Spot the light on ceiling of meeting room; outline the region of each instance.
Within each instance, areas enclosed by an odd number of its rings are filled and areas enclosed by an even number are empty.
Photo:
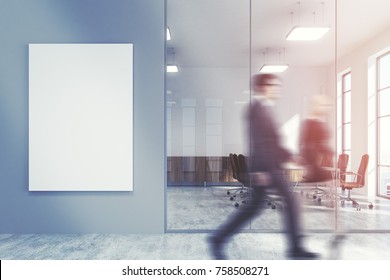
[[[167,56],[170,57],[171,62],[166,64],[166,72],[169,73],[177,73],[179,71],[178,66],[175,62],[175,49],[172,47],[171,47],[167,49]]]
[[[178,72],[178,66],[176,65],[167,65],[166,70],[168,73],[174,73]]]
[[[291,12],[291,20],[292,28],[286,36],[286,40],[293,41],[310,41],[317,40],[323,37],[331,28],[325,24],[325,11],[324,2],[321,2],[322,6],[321,12],[322,16],[322,22],[317,24],[317,14],[316,9],[312,12],[313,20],[310,24],[306,22],[305,24],[301,24],[300,2],[297,2],[298,6],[298,16],[297,20],[298,22],[294,25],[294,12]]]
[[[281,64],[279,65],[275,64],[273,65],[269,64],[265,64],[261,67],[260,72],[261,73],[280,73],[285,71],[288,67],[288,65],[286,64]]]
[[[166,30],[166,40],[168,41],[172,39],[171,34],[169,27],[167,27]]]
[[[281,73],[285,71],[289,66],[285,61],[285,48],[283,48],[283,58],[281,50],[267,48],[263,53],[263,60],[264,62],[259,72],[262,73]],[[278,59],[275,59],[275,53],[279,54],[278,55]],[[275,62],[269,62],[271,61],[269,60],[273,61]]]
[[[292,30],[286,35],[286,40],[295,41],[302,41],[317,40],[321,38],[328,32],[330,28],[328,27],[310,27],[300,26],[296,26],[292,28]]]

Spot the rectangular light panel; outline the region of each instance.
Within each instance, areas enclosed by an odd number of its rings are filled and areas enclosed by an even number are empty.
[[[300,41],[309,40],[316,40],[320,39],[323,35],[329,31],[329,27],[306,27],[296,26],[287,34],[286,39],[287,40],[296,40]]]
[[[280,73],[285,71],[288,67],[288,65],[263,65],[260,70],[260,73]]]
[[[166,69],[168,73],[174,73],[178,72],[178,66],[176,65],[167,65]]]
[[[169,28],[166,28],[166,36],[167,36],[166,40],[168,41],[172,39],[171,35],[170,30]]]

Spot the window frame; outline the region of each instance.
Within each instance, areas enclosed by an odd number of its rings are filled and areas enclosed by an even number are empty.
[[[339,123],[340,127],[340,133],[339,137],[341,137],[341,142],[340,140],[341,147],[338,148],[338,150],[341,154],[345,153],[349,155],[350,159],[352,155],[352,139],[351,134],[349,139],[349,148],[346,148],[346,126],[349,125],[350,129],[350,134],[352,133],[352,119],[351,112],[352,106],[351,102],[352,98],[352,71],[348,70],[340,75],[341,87],[340,89],[341,91],[339,96],[341,97],[339,102],[341,102],[340,107],[340,112],[337,112],[342,116],[336,116],[341,119]],[[350,95],[349,101],[349,105],[350,110],[349,111],[350,116],[349,117],[349,121],[345,121],[346,106],[348,106],[346,103],[346,94]],[[349,89],[347,89],[346,82],[346,77],[350,77],[349,85]],[[351,164],[351,160],[349,160],[347,169],[350,169]]]
[[[386,114],[382,116],[380,112],[380,96],[381,92],[385,91],[390,89],[390,84],[382,88],[380,87],[381,83],[381,74],[380,61],[385,57],[390,56],[390,50],[389,52],[384,53],[376,58],[376,97],[376,183],[377,181],[376,188],[376,196],[384,198],[390,198],[390,193],[387,195],[381,194],[381,186],[380,182],[381,174],[380,170],[384,167],[390,168],[390,164],[381,164],[380,149],[381,142],[380,135],[380,120],[386,118],[390,118],[390,114]]]

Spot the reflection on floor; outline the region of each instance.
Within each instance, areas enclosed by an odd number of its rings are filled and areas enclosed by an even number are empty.
[[[168,230],[180,230],[184,231],[189,230],[210,230],[214,229],[228,218],[228,216],[238,210],[234,205],[236,201],[240,202],[240,194],[238,193],[234,201],[230,201],[227,191],[232,189],[232,187],[168,187],[167,196],[167,225]],[[311,196],[307,197],[305,189],[302,194],[299,189],[294,194],[299,201],[302,209],[302,219],[304,229],[310,231],[334,231],[337,219],[337,229],[341,231],[382,230],[390,231],[390,200],[378,199],[372,202],[374,207],[370,210],[368,200],[364,197],[355,196],[361,207],[360,212],[353,207],[351,202],[345,202],[343,208],[339,202],[336,207],[332,207],[331,201],[324,196],[320,203]],[[265,207],[261,215],[253,220],[246,228],[252,230],[260,230],[267,231],[283,229],[283,222],[281,212],[283,210],[282,201],[276,201],[276,209],[272,209],[264,203]]]
[[[94,234],[88,235],[0,235],[0,259],[33,260],[43,260],[47,259],[54,260],[179,260],[204,260],[211,259],[206,240],[207,234],[203,233],[181,234],[166,234],[144,235],[98,235]],[[354,260],[358,259],[369,260],[390,260],[390,251],[389,234],[383,233],[351,233],[346,235],[344,241],[338,248],[332,248],[331,243],[334,238],[334,234],[313,234],[305,237],[305,244],[310,250],[320,253],[323,259],[331,259]],[[230,259],[253,260],[257,259],[268,260],[285,260],[285,242],[283,234],[267,233],[242,233],[237,235],[227,247],[227,254]]]

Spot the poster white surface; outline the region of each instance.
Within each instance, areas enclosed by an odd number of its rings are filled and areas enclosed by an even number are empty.
[[[29,191],[133,191],[133,44],[29,44]]]

